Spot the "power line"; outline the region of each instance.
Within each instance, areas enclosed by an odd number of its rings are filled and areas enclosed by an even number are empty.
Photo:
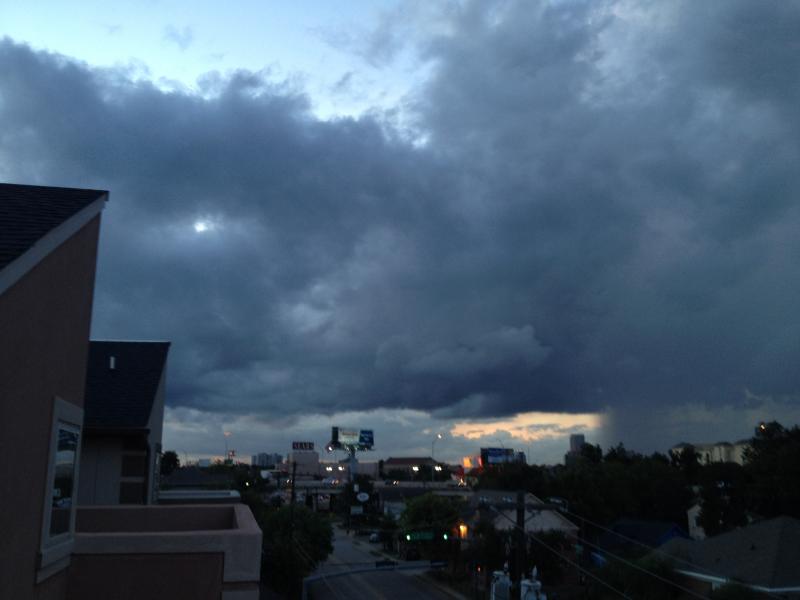
[[[572,512],[565,508],[561,508],[560,510],[593,526],[599,529],[617,536],[627,541],[638,545],[651,551],[664,556],[672,560],[706,572],[708,574],[728,581],[728,577],[712,571],[688,560],[670,554],[664,551],[632,538],[594,522],[587,518]],[[769,597],[781,600],[781,597],[769,592],[761,592]]]
[[[682,586],[679,584],[661,576],[624,558],[614,554],[606,550],[595,544],[579,538],[580,542],[603,551],[603,553],[631,567],[647,574],[663,582],[673,586],[690,595],[701,599],[702,600],[707,600],[707,597]]]
[[[308,552],[304,548],[300,542],[296,540],[294,541],[296,549],[299,551],[301,557],[305,559],[308,562],[309,566],[314,567],[315,563]],[[342,596],[332,587],[323,571],[320,574],[326,587],[333,593],[336,598],[342,598]]]
[[[626,599],[633,600],[630,596],[619,590],[590,571],[582,567],[577,563],[568,558],[535,536],[531,533],[527,533],[532,539],[558,556],[563,560],[576,568],[607,588]]]
[[[564,555],[554,548],[532,534],[519,527],[515,521],[491,505],[490,508],[511,522],[515,528],[520,529],[538,543],[559,557],[564,561],[604,586],[627,600],[634,600],[622,591],[616,588],[595,574],[581,566]]]

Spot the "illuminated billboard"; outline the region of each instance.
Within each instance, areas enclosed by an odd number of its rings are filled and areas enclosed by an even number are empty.
[[[513,449],[501,448],[481,448],[480,451],[482,465],[486,466],[494,464],[498,464],[514,462],[514,453]]]
[[[373,448],[374,442],[374,437],[373,430],[362,430],[333,427],[332,430],[331,441],[328,447],[335,448],[353,448],[357,450],[369,450]]]

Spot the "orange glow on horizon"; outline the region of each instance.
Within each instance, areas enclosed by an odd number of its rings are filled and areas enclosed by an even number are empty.
[[[603,425],[603,415],[599,413],[561,413],[530,412],[518,414],[507,419],[482,421],[478,420],[460,422],[453,425],[449,434],[469,439],[479,439],[484,437],[495,436],[499,433],[506,433],[511,437],[526,442],[531,442],[568,436],[573,433],[597,429]]]

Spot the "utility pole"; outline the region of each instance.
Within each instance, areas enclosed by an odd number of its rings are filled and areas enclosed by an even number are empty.
[[[517,600],[521,599],[521,582],[524,576],[526,561],[525,508],[525,492],[521,490],[517,491],[516,514],[516,567],[512,584],[512,599]]]
[[[295,460],[292,467],[291,487],[290,498],[290,530],[293,536],[294,526],[294,508],[296,496],[295,485],[295,480],[297,464]]]

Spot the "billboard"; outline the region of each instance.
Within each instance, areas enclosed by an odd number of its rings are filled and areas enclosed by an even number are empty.
[[[361,430],[359,433],[359,445],[366,448],[372,448],[374,444],[374,436],[372,430]]]
[[[314,442],[304,441],[292,441],[292,449],[296,451],[314,451]]]
[[[339,427],[333,427],[332,431],[330,447],[335,448],[351,447],[360,450],[369,450],[373,448],[374,444],[374,437],[373,430],[367,430],[347,429]]]
[[[480,448],[482,465],[485,466],[496,464],[506,463],[514,461],[514,453],[513,449],[499,448]]]
[[[339,433],[338,438],[339,443],[343,445],[357,445],[359,441],[359,433],[357,430],[339,429]]]

